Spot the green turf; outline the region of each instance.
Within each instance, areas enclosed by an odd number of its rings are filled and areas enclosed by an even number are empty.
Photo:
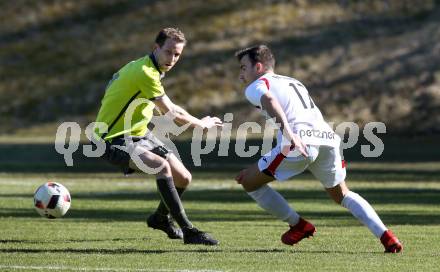
[[[154,209],[158,201],[154,180],[150,177],[135,176],[125,177],[116,173],[33,174],[7,173],[0,174],[0,271],[46,271],[50,270],[73,271],[437,271],[440,264],[440,162],[408,164],[376,164],[356,163],[351,166],[350,187],[370,201],[384,221],[401,239],[405,247],[404,252],[398,255],[384,254],[382,246],[375,237],[343,208],[331,202],[323,191],[319,183],[306,174],[292,181],[274,185],[303,216],[315,224],[318,231],[314,238],[308,239],[293,247],[283,246],[278,238],[286,229],[286,225],[260,210],[232,179],[234,172],[211,173],[195,173],[191,190],[184,194],[184,202],[187,213],[197,227],[208,231],[222,242],[214,247],[185,245],[180,241],[168,240],[163,233],[146,228],[145,216]],[[32,193],[39,185],[48,180],[60,182],[70,189],[72,197],[72,208],[63,219],[51,220],[41,218],[33,209]]]

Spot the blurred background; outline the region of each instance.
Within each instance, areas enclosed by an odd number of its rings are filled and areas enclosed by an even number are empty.
[[[166,0],[159,1],[121,0],[83,0],[47,1],[18,0],[0,2],[0,117],[1,137],[7,142],[22,139],[45,139],[52,144],[58,125],[66,121],[78,121],[83,129],[95,119],[105,87],[112,74],[128,62],[143,56],[151,51],[156,33],[163,27],[173,26],[182,29],[189,41],[178,64],[163,80],[167,94],[176,102],[198,117],[215,114],[221,117],[227,112],[234,113],[234,125],[239,125],[245,120],[262,120],[245,99],[242,86],[238,80],[238,65],[233,53],[238,49],[259,43],[266,43],[272,48],[277,59],[276,72],[295,77],[304,83],[328,121],[337,124],[346,121],[356,122],[360,127],[371,121],[385,122],[388,136],[400,137],[428,137],[433,156],[437,154],[437,137],[440,133],[440,0],[368,0],[364,1],[336,0],[287,1],[265,0],[198,0],[188,1]]]

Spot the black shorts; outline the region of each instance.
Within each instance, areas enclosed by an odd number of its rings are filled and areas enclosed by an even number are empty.
[[[129,167],[130,159],[131,161],[130,154],[118,148],[118,147],[122,146],[126,147],[126,142],[124,137],[113,138],[111,142],[106,141],[106,150],[102,158],[110,163],[114,165],[119,166],[124,174],[129,174],[134,172],[135,170]],[[145,148],[155,154],[165,159],[167,159],[169,155],[173,152],[167,148],[164,143],[154,136],[151,132],[147,132],[145,136],[142,137],[130,136],[131,141],[128,142],[135,146],[141,146]]]

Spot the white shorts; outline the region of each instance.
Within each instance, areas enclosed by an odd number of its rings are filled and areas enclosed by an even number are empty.
[[[258,162],[258,166],[260,171],[273,177],[280,181],[286,180],[301,173],[307,169],[320,181],[325,188],[332,188],[345,180],[346,174],[345,163],[341,158],[339,150],[333,147],[327,146],[319,146],[307,145],[307,152],[309,156],[307,158],[302,155],[296,156],[284,156],[280,151],[280,147],[278,146],[273,149],[262,157]]]

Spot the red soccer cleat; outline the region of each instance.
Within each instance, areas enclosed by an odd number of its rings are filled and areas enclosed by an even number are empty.
[[[384,253],[397,253],[403,250],[403,246],[396,236],[390,231],[392,230],[386,230],[382,235],[380,239],[381,243],[384,245],[385,249]]]
[[[301,218],[300,218],[299,222],[294,226],[290,226],[290,229],[281,236],[281,241],[285,244],[289,245],[293,245],[297,243],[303,239],[303,238],[307,238],[314,235],[313,234],[317,231],[314,225],[305,220]]]

